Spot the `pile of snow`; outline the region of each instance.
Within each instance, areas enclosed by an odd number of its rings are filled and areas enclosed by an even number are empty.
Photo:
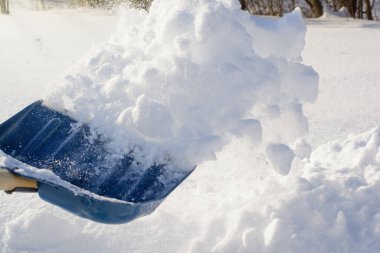
[[[380,188],[380,128],[376,128],[358,135],[351,135],[347,138],[339,141],[335,141],[319,146],[312,154],[309,162],[299,167],[293,178],[283,186],[290,194],[283,199],[271,211],[272,220],[265,229],[264,234],[265,242],[270,241],[271,252],[277,252],[284,248],[291,252],[302,252],[308,244],[308,252],[332,252],[332,248],[337,252],[376,252],[379,246],[376,242],[380,235],[380,198],[379,194]]]
[[[380,27],[377,23],[333,18],[328,22],[317,20],[309,21],[305,50],[302,55],[305,61],[316,69],[320,75],[320,92],[316,104],[304,106],[309,122],[310,133],[309,139],[315,151],[303,139],[299,139],[291,146],[296,157],[288,176],[284,177],[275,172],[263,154],[267,149],[251,145],[250,136],[258,133],[254,130],[245,138],[234,140],[217,153],[217,160],[205,162],[171,194],[153,214],[127,224],[116,226],[103,225],[79,218],[61,209],[46,203],[33,194],[0,194],[0,252],[26,252],[192,252],[196,253],[209,252],[357,252],[369,253],[379,252],[380,210],[379,189],[380,181],[379,128],[367,130],[380,125],[380,84],[380,48],[378,44]],[[1,34],[7,45],[17,45],[17,51],[2,47],[0,63],[0,89],[3,101],[0,111],[0,119],[4,120],[32,101],[39,99],[51,77],[62,71],[71,59],[75,59],[89,48],[92,43],[97,44],[108,36],[105,32],[112,30],[111,22],[106,26],[108,18],[93,15],[89,12],[39,12],[17,12],[15,8],[14,15],[0,17]],[[267,30],[274,37],[258,36],[253,42],[256,53],[263,57],[269,56],[264,47],[280,49],[281,41],[290,42],[290,37],[281,33],[286,26],[286,22],[255,18],[251,20],[260,34]],[[292,117],[278,118],[279,110],[276,106],[256,107],[266,113],[267,117],[260,117],[263,138],[271,144],[280,145],[276,142],[277,134],[270,139],[270,131],[289,134]],[[38,47],[33,44],[36,38],[41,38],[42,50],[48,56],[38,58]],[[277,165],[287,160],[276,155]],[[30,47],[25,47],[25,41],[30,41]],[[357,45],[365,45],[361,50],[357,50]],[[132,17],[122,15],[126,20]]]
[[[193,239],[190,252],[323,252],[377,252],[379,248],[378,239],[380,234],[380,155],[380,127],[369,131],[319,146],[311,155],[310,160],[306,159],[302,160],[296,159],[289,176],[283,177],[268,171],[263,158],[250,156],[245,151],[238,157],[232,155],[232,150],[236,148],[236,144],[224,152],[223,157],[218,157],[218,161],[206,165],[212,172],[203,176],[213,182],[212,173],[218,173],[217,183],[205,184],[198,184],[198,190],[202,195],[193,194],[198,197],[197,202],[203,202],[204,207],[188,204],[197,213],[208,212],[203,221],[191,220],[190,223],[202,223],[202,233]],[[183,219],[192,219],[191,214]],[[252,166],[250,171],[248,164]]]
[[[126,8],[123,12],[117,31],[110,42],[91,52],[87,59],[70,71],[61,87],[46,100],[48,105],[60,110],[67,109],[73,118],[88,123],[99,132],[113,140],[110,146],[112,153],[122,155],[133,150],[137,160],[146,166],[170,161],[184,168],[190,168],[204,161],[215,159],[215,153],[221,150],[225,144],[237,137],[245,137],[254,142],[261,141],[270,142],[274,145],[283,145],[281,149],[271,149],[269,157],[279,169],[281,174],[288,174],[293,156],[277,159],[284,147],[293,153],[287,145],[308,132],[307,120],[302,111],[303,103],[316,101],[318,86],[318,77],[312,68],[300,63],[306,29],[299,9],[279,20],[271,20],[254,17],[240,10],[237,1],[171,1],[155,0],[149,13]]]

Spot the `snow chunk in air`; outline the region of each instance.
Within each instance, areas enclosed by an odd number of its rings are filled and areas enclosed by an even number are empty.
[[[274,144],[272,143],[267,145],[266,150],[266,155],[277,172],[282,175],[286,175],[290,172],[292,162],[295,156],[294,152],[287,145],[283,144]]]
[[[256,114],[257,108],[276,108],[276,118],[289,118],[291,122],[279,135],[292,141],[307,132],[307,121],[302,111],[302,105],[306,102],[313,102],[317,96],[318,76],[311,68],[300,63],[300,55],[303,48],[306,29],[299,10],[276,20],[258,18],[240,10],[237,4],[227,0],[201,1],[173,1],[155,0],[148,13],[125,8],[116,32],[111,40],[101,47],[93,50],[88,57],[70,71],[61,86],[47,99],[47,104],[57,109],[66,108],[73,118],[87,123],[93,128],[113,141],[110,145],[111,153],[125,154],[133,150],[140,165],[148,167],[153,164],[173,163],[189,169],[206,160],[215,159],[215,154],[234,138],[246,137],[253,142],[268,141],[268,124],[261,124],[269,117],[273,116],[273,110]],[[288,169],[283,162],[278,168],[285,175]],[[271,152],[272,157],[282,154]]]

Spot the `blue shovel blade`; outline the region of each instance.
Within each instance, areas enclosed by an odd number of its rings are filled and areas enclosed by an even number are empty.
[[[138,163],[134,160],[133,152],[126,154],[123,158],[116,161],[109,162],[110,154],[106,147],[108,141],[102,135],[95,135],[86,124],[81,124],[60,112],[51,109],[43,105],[42,101],[36,101],[0,125],[0,150],[18,160],[39,169],[48,169],[61,179],[82,190],[78,193],[51,180],[41,177],[37,173],[32,176],[22,174],[14,168],[6,168],[14,173],[32,178],[38,181],[38,193],[41,198],[53,204],[61,207],[79,216],[99,222],[114,224],[128,222],[139,217],[153,212],[169,193],[177,187],[193,170],[177,170],[174,177],[164,164],[156,164],[145,170],[138,169]]]

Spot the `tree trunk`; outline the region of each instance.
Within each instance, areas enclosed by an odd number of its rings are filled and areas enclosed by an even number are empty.
[[[9,14],[9,0],[0,0],[0,3],[1,13],[5,14]]]
[[[371,0],[367,0],[365,1],[366,5],[366,11],[367,19],[369,20],[373,20],[372,11],[372,7],[370,1]]]
[[[358,0],[357,15],[357,16],[359,19],[363,19],[363,0]]]
[[[278,6],[278,10],[277,13],[278,11],[278,16],[283,16],[284,14],[284,2],[283,0],[278,0],[277,2]]]
[[[258,10],[256,10],[255,6],[253,2],[254,1],[248,0],[239,0],[241,5],[241,9],[243,10],[247,10],[249,13],[253,14],[257,14]]]
[[[243,11],[247,10],[247,8],[246,4],[244,0],[239,0],[241,6],[241,10],[245,10]]]
[[[350,15],[354,18],[356,17],[357,7],[357,0],[346,0],[344,5],[347,9],[348,8]]]
[[[291,3],[291,7],[290,8],[291,10],[295,9],[296,6],[295,1],[296,0],[292,0]]]
[[[315,18],[319,17],[323,15],[323,8],[322,4],[320,0],[305,0],[308,5],[309,5],[312,12],[312,16]]]

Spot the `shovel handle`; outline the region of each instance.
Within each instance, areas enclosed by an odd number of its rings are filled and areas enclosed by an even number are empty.
[[[4,191],[7,193],[11,193],[15,191],[24,192],[36,192],[38,187],[37,186],[37,181],[17,175],[13,173],[8,170],[1,168],[0,169],[0,190]]]

